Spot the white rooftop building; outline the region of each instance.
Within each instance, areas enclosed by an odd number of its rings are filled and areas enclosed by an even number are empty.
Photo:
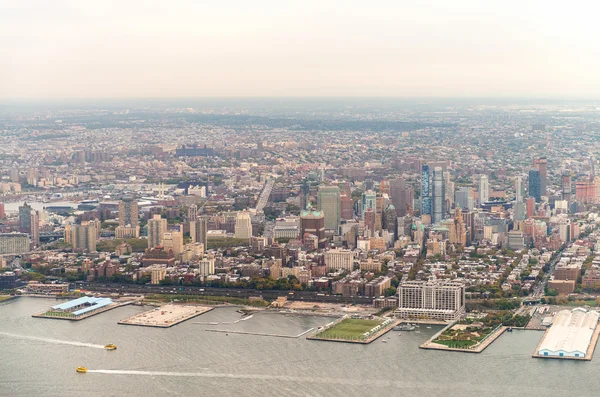
[[[566,357],[585,357],[593,335],[599,320],[599,313],[595,311],[588,311],[582,308],[576,308],[572,310],[563,310],[557,313],[553,320],[551,328],[548,330],[542,343],[539,347],[538,356]]]

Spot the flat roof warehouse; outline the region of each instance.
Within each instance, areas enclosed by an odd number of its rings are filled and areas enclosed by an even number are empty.
[[[108,298],[82,297],[77,299],[57,305],[53,306],[52,309],[58,311],[62,311],[71,313],[75,317],[94,311],[107,306],[113,303],[112,299]]]
[[[576,308],[572,310],[562,310],[556,315],[552,324],[538,350],[538,356],[565,357],[585,357],[600,317],[599,313],[595,311],[588,311],[582,308]]]

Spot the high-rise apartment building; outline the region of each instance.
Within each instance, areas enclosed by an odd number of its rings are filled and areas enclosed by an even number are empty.
[[[167,251],[171,250],[176,259],[178,258],[183,251],[183,234],[179,231],[172,230],[167,232],[163,234],[162,242],[163,248]]]
[[[139,225],[139,210],[138,203],[131,197],[124,197],[119,203],[119,226],[123,227],[128,226],[135,227]]]
[[[540,202],[542,193],[541,188],[541,182],[540,171],[536,170],[529,170],[529,179],[528,183],[529,189],[529,196],[535,198],[535,202]]]
[[[96,243],[98,235],[97,232],[97,221],[91,221],[76,225],[72,225],[64,231],[70,234],[70,239],[69,239],[73,249],[83,249],[92,252],[96,251]]]
[[[192,240],[192,243],[202,243],[206,249],[207,245],[207,232],[208,228],[207,221],[206,217],[196,217],[194,221],[190,221],[190,236]]]
[[[446,320],[458,320],[465,312],[465,285],[459,282],[430,280],[426,281],[409,281],[401,283],[398,287],[398,307],[395,313],[401,318],[407,319],[428,318]]]
[[[155,214],[152,219],[148,220],[148,247],[153,248],[162,245],[162,239],[165,232],[167,232],[167,220],[162,218],[161,215]]]
[[[432,208],[431,185],[431,176],[430,167],[427,165],[423,165],[421,171],[421,215],[432,215]]]
[[[341,213],[340,189],[336,186],[321,186],[318,191],[317,200],[318,209],[324,213],[325,221],[325,228],[328,230],[335,230],[337,235],[338,227],[340,223]]]
[[[446,212],[445,182],[443,169],[440,167],[435,167],[433,171],[432,201],[433,206],[432,209],[432,223],[439,223],[445,218]]]
[[[571,202],[572,190],[572,186],[571,175],[568,173],[564,173],[561,177],[561,186],[562,200],[566,200],[570,203]]]
[[[479,181],[479,199],[480,205],[482,205],[486,202],[489,201],[489,180],[487,175],[481,175]]]
[[[39,238],[40,221],[39,212],[35,210],[32,210],[30,214],[30,230],[29,232],[31,240],[32,247],[36,247],[39,246],[40,239]]]

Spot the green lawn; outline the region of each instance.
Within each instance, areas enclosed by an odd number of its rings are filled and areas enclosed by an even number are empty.
[[[10,299],[12,297],[9,295],[0,295],[0,302]]]
[[[49,311],[43,314],[46,316],[61,317],[66,317],[70,318],[75,316],[72,313],[68,312],[61,312]]]
[[[333,339],[354,340],[362,339],[364,333],[383,323],[383,320],[348,319],[346,319],[330,328],[315,335],[316,337],[321,338]]]

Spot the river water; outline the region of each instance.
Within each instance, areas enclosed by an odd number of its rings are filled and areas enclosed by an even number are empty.
[[[422,328],[420,332],[387,333],[386,342],[376,341],[369,345],[360,345],[262,336],[208,332],[207,328],[290,335],[296,335],[332,320],[320,317],[292,317],[279,314],[259,314],[248,320],[234,324],[204,325],[193,322],[232,322],[241,318],[234,308],[220,308],[168,329],[118,325],[117,321],[149,308],[129,306],[115,309],[78,322],[32,318],[31,314],[40,312],[57,302],[53,299],[22,298],[0,304],[0,396],[307,396],[543,396],[552,395],[575,396],[597,396],[600,388],[600,359],[586,362],[535,359],[530,357],[543,334],[538,331],[518,331],[504,334],[481,354],[454,353],[419,349],[418,345],[434,334],[440,327]],[[111,342],[118,346],[117,351],[105,351],[101,346]],[[88,374],[76,374],[76,366],[87,366]]]

